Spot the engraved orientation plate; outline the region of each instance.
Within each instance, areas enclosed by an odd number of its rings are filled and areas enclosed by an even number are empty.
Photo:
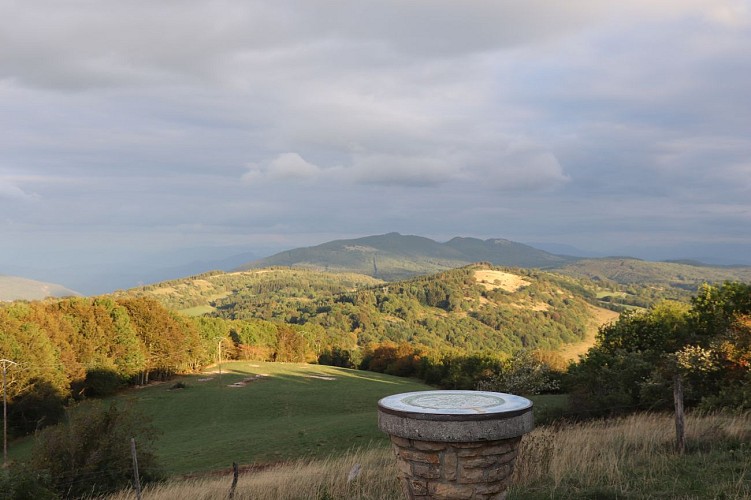
[[[502,393],[479,391],[455,391],[444,390],[440,391],[424,391],[398,394],[384,398],[379,401],[379,407],[396,412],[441,415],[461,415],[500,414],[510,412],[516,412],[530,408],[533,404],[528,399],[514,395]]]

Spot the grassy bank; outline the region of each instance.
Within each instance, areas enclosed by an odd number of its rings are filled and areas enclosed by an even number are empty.
[[[508,498],[531,499],[636,499],[659,498],[692,499],[751,499],[751,451],[748,443],[751,436],[751,417],[691,416],[686,420],[690,446],[688,454],[680,456],[673,453],[673,421],[669,415],[638,415],[622,419],[556,427],[540,427],[525,438],[516,464],[514,485]],[[249,471],[239,477],[235,499],[372,499],[385,500],[402,498],[396,479],[396,469],[390,450],[379,447],[342,454],[335,458],[297,461]],[[226,498],[231,484],[231,475],[170,482],[147,489],[143,497],[150,500],[215,499]],[[135,497],[131,492],[124,492],[110,500],[129,500]],[[356,464],[360,465],[361,475],[348,481]]]

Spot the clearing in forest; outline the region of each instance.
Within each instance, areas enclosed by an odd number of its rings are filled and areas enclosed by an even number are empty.
[[[515,274],[494,270],[477,270],[474,275],[476,282],[482,285],[488,290],[492,290],[500,288],[506,291],[513,293],[530,284],[530,282]]]

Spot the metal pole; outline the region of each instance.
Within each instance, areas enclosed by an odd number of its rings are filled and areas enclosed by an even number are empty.
[[[3,468],[7,468],[7,405],[6,382],[6,375],[7,367],[11,365],[18,365],[14,362],[6,359],[0,359],[0,364],[2,364],[2,379],[3,401]]]

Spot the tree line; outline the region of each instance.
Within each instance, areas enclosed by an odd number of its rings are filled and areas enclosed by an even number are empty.
[[[643,311],[630,311],[622,314],[617,321],[600,329],[596,344],[580,362],[570,367],[566,377],[566,389],[571,393],[574,407],[590,415],[608,415],[638,410],[668,410],[673,406],[673,384],[678,376],[682,381],[686,406],[710,410],[725,409],[745,411],[751,409],[751,285],[728,282],[719,286],[704,285],[689,303],[663,302]]]

